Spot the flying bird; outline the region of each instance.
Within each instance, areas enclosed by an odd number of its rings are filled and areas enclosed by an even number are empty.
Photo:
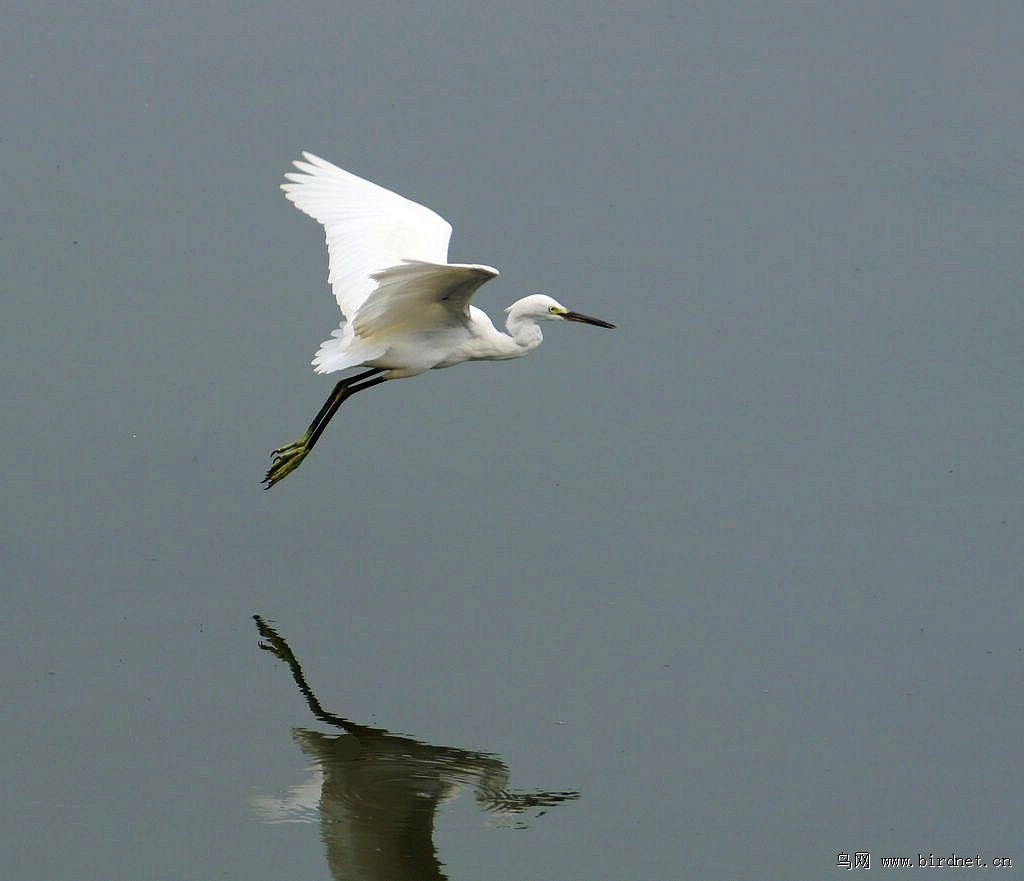
[[[525,356],[543,342],[538,322],[548,320],[578,322],[611,329],[614,324],[569,310],[547,294],[530,294],[507,307],[506,333],[497,330],[488,316],[469,302],[479,287],[499,273],[488,265],[447,263],[452,225],[431,210],[350,173],[306,151],[281,186],[287,199],[324,226],[329,256],[329,279],[344,319],[311,361],[316,373],[327,374],[362,366],[366,369],[339,381],[305,433],[300,438],[272,452],[272,464],[263,481],[267,490],[299,467],[343,402],[356,393],[391,380],[406,378],[472,360],[504,360]]]

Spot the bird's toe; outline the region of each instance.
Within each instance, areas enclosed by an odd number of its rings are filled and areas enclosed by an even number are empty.
[[[304,442],[295,442],[273,452],[273,458],[271,466],[268,470],[262,482],[265,484],[265,489],[269,489],[287,476],[299,466],[309,451]]]

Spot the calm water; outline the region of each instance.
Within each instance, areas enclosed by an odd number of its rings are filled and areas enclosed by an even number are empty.
[[[1024,223],[1024,10],[921,2],[701,6],[311,5],[227,11],[189,3],[160,11],[131,4],[15,5],[0,44],[8,123],[0,136],[5,172],[3,378],[3,742],[1,850],[10,879],[796,878],[849,877],[836,855],[868,851],[878,872],[882,857],[980,856],[1018,864],[1024,708],[1021,293]],[[619,328],[552,327],[541,350],[521,362],[463,367],[372,391],[345,406],[301,470],[267,494],[258,487],[272,449],[300,433],[331,387],[307,362],[337,321],[321,231],[280,197],[281,174],[305,148],[433,207],[454,223],[452,258],[501,268],[476,301],[495,318],[518,296],[540,289]]]

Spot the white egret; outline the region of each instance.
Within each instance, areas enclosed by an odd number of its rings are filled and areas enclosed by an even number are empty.
[[[268,489],[298,468],[342,403],[355,393],[390,380],[412,377],[432,369],[448,367],[470,360],[501,360],[523,357],[542,343],[540,320],[574,321],[613,329],[613,324],[569,310],[548,295],[534,294],[518,300],[507,309],[506,333],[499,332],[484,312],[468,303],[479,287],[499,273],[486,265],[447,263],[451,225],[433,211],[341,169],[306,151],[282,184],[286,198],[325,227],[329,258],[329,280],[343,316],[340,326],[321,346],[312,362],[317,373],[330,373],[360,366],[370,368],[340,381],[304,434],[295,441],[274,451],[272,464],[263,481]]]

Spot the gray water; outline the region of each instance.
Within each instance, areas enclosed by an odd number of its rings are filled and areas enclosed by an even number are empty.
[[[292,5],[14,4],[0,39],[3,104],[2,527],[0,872],[9,879],[363,878],[818,879],[840,873],[838,853],[891,857],[976,856],[1019,864],[1024,718],[1021,279],[1024,275],[1024,12],[1016,4],[909,3]],[[491,314],[536,289],[619,327],[550,326],[543,347],[524,361],[469,365],[373,390],[347,404],[301,469],[269,493],[259,487],[271,450],[302,431],[332,386],[307,363],[337,321],[321,230],[280,197],[280,177],[303,148],[432,207],[455,224],[451,258],[502,269],[474,300]],[[261,649],[256,614],[290,647],[321,717],[280,656]]]

